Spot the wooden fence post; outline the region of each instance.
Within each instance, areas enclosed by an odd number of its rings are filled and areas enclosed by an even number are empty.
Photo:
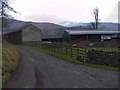
[[[87,48],[85,48],[85,56],[86,54],[85,62],[87,59]]]
[[[79,48],[77,46],[77,56],[79,56]]]
[[[55,43],[54,45],[53,49],[54,47],[54,52],[56,52]]]
[[[64,48],[66,48],[65,52],[66,50],[66,57],[67,55],[67,46]]]
[[[61,49],[60,53],[62,54],[62,46],[61,44]]]
[[[71,47],[71,58],[73,55],[73,51],[72,53],[73,49],[72,51],[72,45]]]
[[[53,45],[54,51],[52,52],[55,52],[55,45]]]
[[[57,43],[57,53],[59,53],[59,45]]]

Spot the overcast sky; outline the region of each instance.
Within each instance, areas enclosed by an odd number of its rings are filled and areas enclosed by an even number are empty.
[[[18,15],[14,15],[17,19],[29,21],[46,22],[50,22],[57,23],[65,21],[82,22],[90,22],[94,20],[94,19],[91,13],[92,13],[93,8],[95,8],[97,6],[99,9],[99,18],[100,18],[102,22],[118,22],[118,1],[120,1],[120,0],[14,0],[14,1],[11,5],[14,9],[20,13],[21,13],[21,15],[17,14]]]

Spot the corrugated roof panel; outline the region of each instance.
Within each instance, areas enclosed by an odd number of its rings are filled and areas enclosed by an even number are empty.
[[[105,31],[98,30],[94,31],[90,30],[78,31],[68,31],[67,29],[67,32],[71,35],[79,35],[92,34],[116,34],[120,33],[119,31],[107,31],[109,30]]]

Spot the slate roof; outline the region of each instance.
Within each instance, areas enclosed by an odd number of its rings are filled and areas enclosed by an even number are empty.
[[[22,29],[19,29],[27,25],[27,23],[25,22],[14,20],[12,21],[14,22],[12,22],[5,27],[2,28],[3,34],[6,34],[14,32],[19,31]]]
[[[52,38],[50,39],[55,38],[63,38],[64,33],[66,32],[67,33],[65,30],[67,29],[62,26],[50,23],[32,23],[32,25],[33,25],[40,29],[41,31],[41,36],[43,39]]]
[[[13,20],[13,22],[8,24],[6,28],[5,26],[2,30],[3,30],[3,34],[7,34],[18,31],[23,30],[24,27],[30,25],[32,25],[36,27],[41,30],[41,36],[43,39],[54,38],[63,38],[65,31],[67,33],[65,30],[67,29],[62,26],[50,23],[38,23],[30,22],[26,22],[15,20]]]

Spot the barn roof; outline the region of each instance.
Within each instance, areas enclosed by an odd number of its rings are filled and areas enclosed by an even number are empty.
[[[87,30],[77,31],[65,30],[71,35],[81,35],[94,34],[99,34],[103,35],[101,34],[105,35],[116,34],[120,33],[120,32],[116,30],[114,31],[110,31],[106,30],[108,31],[96,30]]]
[[[41,36],[43,39],[52,38],[63,38],[64,31],[65,33],[66,31],[65,30],[67,29],[62,26],[51,23],[38,23],[30,22],[26,22],[15,20],[13,20],[13,22],[8,24],[6,28],[5,26],[3,29],[3,34],[7,34],[12,33],[14,32],[23,30],[24,27],[30,25],[32,25],[41,30]]]
[[[22,30],[19,28],[21,28],[27,25],[26,22],[19,21],[15,20],[12,21],[14,22],[12,22],[5,27],[4,26],[2,30],[4,35],[5,34],[6,34],[14,32]]]
[[[43,39],[52,38],[63,38],[64,31],[65,33],[66,31],[65,30],[67,29],[62,26],[50,23],[32,23],[32,25],[33,25],[40,29],[41,31],[41,35]]]

